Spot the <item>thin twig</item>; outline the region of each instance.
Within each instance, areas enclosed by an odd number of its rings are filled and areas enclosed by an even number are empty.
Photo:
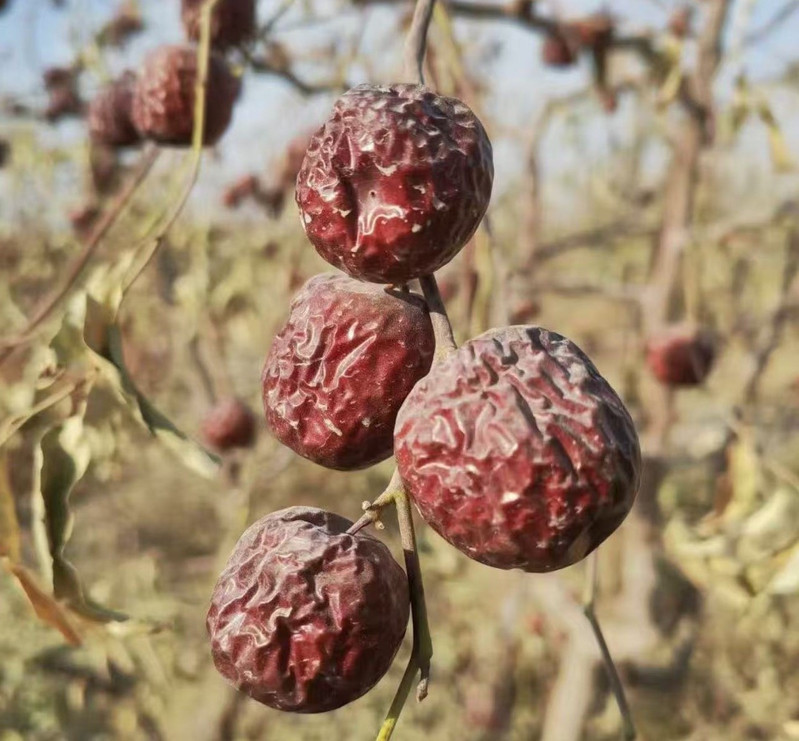
[[[123,294],[127,293],[146,268],[159,249],[167,233],[180,215],[196,183],[200,169],[205,132],[205,114],[210,51],[210,22],[211,14],[219,0],[206,0],[201,11],[201,27],[200,39],[197,51],[197,63],[198,71],[195,84],[194,123],[192,138],[192,157],[189,176],[177,201],[169,212],[165,220],[152,240],[143,260],[126,277],[123,288]]]
[[[24,330],[17,337],[1,342],[5,346],[0,352],[0,365],[12,354],[14,348],[29,341],[32,337],[36,328],[53,312],[68,295],[78,280],[105,236],[115,223],[150,171],[158,156],[159,150],[153,146],[148,146],[144,151],[135,169],[121,191],[117,194],[95,226],[83,248],[68,268],[64,280],[57,290],[44,301],[28,322]]]
[[[398,471],[395,467],[391,480],[382,494],[371,503],[365,502],[363,506],[364,514],[347,530],[348,534],[353,535],[368,526],[378,522],[382,509],[395,501],[398,492],[401,492],[403,485]]]
[[[436,0],[417,0],[409,32],[406,38],[404,57],[404,71],[407,79],[417,82],[421,85],[425,84],[423,69],[427,43],[427,33],[434,9]]]
[[[799,0],[792,0],[788,2],[767,21],[761,26],[744,37],[743,42],[743,46],[750,46],[758,43],[765,39],[773,32],[783,27],[783,24],[797,11],[799,11]]]
[[[599,647],[611,690],[623,719],[625,741],[633,741],[636,737],[636,732],[631,712],[622,683],[605,638],[595,611],[595,603],[598,581],[598,551],[594,551],[589,557],[587,565],[586,584],[586,589],[583,606],[583,611],[591,626],[594,636]]]

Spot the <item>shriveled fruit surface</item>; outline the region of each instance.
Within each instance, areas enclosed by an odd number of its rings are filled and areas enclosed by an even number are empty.
[[[134,87],[137,80],[132,72],[126,72],[119,78],[101,90],[89,104],[87,118],[90,137],[94,142],[112,147],[121,147],[133,145],[140,141],[140,136],[131,118]]]
[[[262,390],[266,420],[277,439],[301,455],[327,467],[346,470],[366,467],[392,455],[394,422],[400,406],[417,381],[430,370],[435,342],[427,308],[421,296],[357,281],[342,275],[324,274],[310,279],[293,299],[288,320],[273,341],[262,374]]]
[[[551,571],[578,562],[616,529],[633,505],[639,479],[640,454],[636,431],[623,403],[581,350],[567,338],[538,327],[515,326],[483,333],[437,365],[410,393],[396,420],[395,453],[400,474],[422,516],[438,533],[469,557],[491,566],[538,572]]]
[[[325,260],[355,277],[374,282],[400,283],[431,273],[450,261],[474,233],[488,206],[493,182],[492,148],[484,128],[471,110],[462,101],[438,95],[422,86],[400,84],[388,86],[360,85],[338,99],[331,117],[313,136],[297,179],[296,197],[307,236]]]
[[[256,31],[256,0],[219,0],[213,10],[211,18],[211,42],[213,46],[222,49],[239,45],[253,36]],[[181,18],[188,38],[195,41],[199,40],[201,10],[205,0],[181,0]]]
[[[226,451],[231,449],[248,447],[254,443],[256,434],[255,418],[248,406],[236,398],[228,398],[222,400],[215,405],[204,418],[202,428],[202,434],[206,443],[217,450]]]
[[[711,333],[704,329],[686,325],[675,325],[664,330],[647,342],[646,355],[647,364],[654,376],[664,385],[676,387],[700,385],[711,371],[716,352],[715,342]]]
[[[197,79],[197,50],[189,45],[166,45],[157,49],[146,58],[138,78],[133,101],[133,122],[142,136],[162,144],[188,147],[191,143],[194,125],[195,86]],[[204,145],[211,145],[217,142],[230,124],[234,105],[240,90],[240,82],[230,71],[223,58],[215,53],[210,53],[206,93]]]
[[[385,545],[371,536],[345,534],[352,523],[337,515],[311,507],[291,507],[263,517],[242,535],[214,589],[207,621],[215,666],[234,686],[260,702],[281,710],[308,713],[330,711],[356,699],[372,688],[387,671],[403,639],[409,614],[409,599],[406,576]]]

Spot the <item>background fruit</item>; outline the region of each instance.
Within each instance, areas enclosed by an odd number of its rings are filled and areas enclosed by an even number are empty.
[[[142,136],[163,144],[186,146],[191,144],[194,122],[194,106],[197,71],[196,49],[191,46],[165,45],[151,53],[143,64],[135,90],[133,104],[133,121]],[[211,145],[217,142],[230,124],[234,105],[240,89],[240,82],[231,73],[222,57],[212,52],[210,57],[206,95],[204,144]]]
[[[314,134],[297,179],[296,197],[306,234],[324,259],[353,276],[374,282],[401,283],[433,272],[451,260],[475,231],[489,203],[493,178],[492,148],[482,124],[465,104],[418,86],[401,84],[383,87],[360,85],[338,99],[332,117]]]
[[[622,402],[581,350],[566,338],[541,328],[517,326],[487,332],[468,342],[432,370],[412,391],[398,414],[394,449],[400,474],[424,519],[442,536],[469,557],[491,566],[538,572],[559,569],[581,560],[616,529],[633,505],[639,479],[640,453],[635,428]]]
[[[55,122],[67,117],[76,117],[82,115],[84,110],[84,105],[78,90],[78,76],[81,70],[77,67],[50,67],[43,73],[43,80],[48,97],[48,101],[44,113],[46,120]]]
[[[409,599],[405,574],[384,544],[368,535],[347,535],[351,521],[316,508],[292,507],[263,517],[242,535],[214,589],[207,620],[214,662],[220,673],[240,690],[272,708],[305,713],[330,711],[356,699],[372,688],[387,671],[402,641],[409,615]]]
[[[90,137],[94,142],[114,147],[129,146],[140,142],[140,136],[134,125],[131,117],[135,76],[132,72],[126,72],[118,79],[100,91],[89,104],[87,117]]]
[[[253,36],[256,30],[256,0],[219,0],[213,11],[211,21],[211,42],[215,47],[223,49],[229,47],[239,45]],[[181,6],[181,17],[188,39],[195,41],[199,40],[200,20],[201,10],[204,0],[182,0]]]
[[[214,406],[204,418],[202,428],[202,436],[206,443],[211,447],[220,451],[225,451],[237,448],[249,447],[254,443],[256,434],[255,418],[249,407],[239,399],[229,398],[221,401]]]
[[[574,49],[563,34],[559,33],[550,33],[545,37],[543,41],[541,54],[543,63],[548,66],[556,68],[561,68],[573,66],[577,60],[577,56]]]
[[[415,384],[430,368],[435,342],[426,306],[418,295],[366,284],[341,275],[323,274],[309,280],[293,299],[288,320],[274,340],[266,360],[262,376],[264,408],[270,428],[280,441],[305,457],[327,467],[347,470],[367,466],[389,457],[393,449],[393,428],[398,409]]]
[[[649,369],[660,382],[668,386],[693,386],[701,384],[711,371],[716,352],[715,342],[712,333],[705,329],[683,324],[673,326],[647,341],[646,359]]]

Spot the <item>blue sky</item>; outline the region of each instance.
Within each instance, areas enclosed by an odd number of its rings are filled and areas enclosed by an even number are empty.
[[[461,21],[455,27],[468,52],[484,50],[489,39],[499,52],[485,69],[492,79],[488,126],[497,144],[497,183],[500,189],[512,180],[522,165],[515,142],[502,137],[503,131],[525,129],[546,99],[585,87],[589,76],[587,64],[567,73],[543,69],[539,61],[540,37],[509,24]],[[71,0],[63,10],[53,10],[51,0],[11,0],[10,9],[0,17],[0,95],[15,95],[31,102],[42,100],[40,71],[50,65],[68,62],[118,3],[111,0]],[[226,177],[250,171],[262,171],[278,157],[289,139],[324,118],[333,97],[322,95],[306,100],[281,81],[249,74],[245,79],[245,96],[211,170]],[[728,95],[729,82],[742,68],[753,78],[772,78],[799,56],[795,46],[799,33],[799,11],[764,42],[728,65],[721,77],[719,95]],[[111,74],[136,64],[151,47],[182,39],[178,16],[178,0],[144,0],[140,3],[149,26],[146,33],[136,38],[122,53],[113,53],[104,60]],[[372,69],[355,71],[364,76],[389,80],[398,68],[400,54],[392,9],[370,8],[362,45]],[[626,19],[625,29],[662,25],[674,3],[667,0],[608,0],[603,3],[585,0],[540,0],[541,4],[568,16],[604,8]],[[293,30],[277,36],[290,44],[321,48],[335,37],[346,37],[364,18],[362,11],[351,10],[336,16],[336,6],[331,0],[316,0],[320,16],[333,19],[310,29]],[[583,145],[600,153],[626,138],[630,120],[623,105],[615,116],[596,116],[597,125]],[[781,8],[786,0],[737,0],[728,33],[737,37],[744,18],[749,14],[748,28],[759,28]],[[544,166],[568,169],[575,154],[565,141],[556,139],[544,149]],[[84,135],[80,123],[67,123],[50,135],[67,140]],[[794,100],[775,100],[775,110],[795,122]],[[791,125],[788,137],[792,148],[799,154],[799,142]],[[752,147],[763,147],[763,131],[750,136]],[[264,17],[277,3],[261,0],[259,9]],[[329,50],[317,68],[333,67]]]

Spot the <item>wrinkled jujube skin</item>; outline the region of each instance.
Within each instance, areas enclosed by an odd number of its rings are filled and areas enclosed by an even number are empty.
[[[255,442],[256,432],[255,418],[249,407],[238,398],[227,398],[220,401],[208,412],[203,420],[202,429],[202,437],[210,447],[223,452],[237,448],[243,448],[250,447]]]
[[[135,76],[132,72],[127,72],[100,91],[89,104],[87,118],[90,137],[94,142],[112,147],[124,147],[137,144],[140,140],[139,133],[134,125],[131,117]]]
[[[255,33],[257,28],[256,19],[256,0],[219,0],[212,12],[211,21],[211,42],[214,47],[222,49],[239,45],[251,38]],[[193,41],[198,41],[200,37],[200,24],[201,10],[205,0],[181,0],[181,19],[188,38]]]
[[[584,353],[568,339],[539,327],[515,326],[489,331],[468,342],[433,368],[408,396],[398,415],[395,433],[395,454],[402,479],[423,518],[445,539],[469,557],[493,567],[538,572],[554,571],[583,559],[618,527],[633,505],[640,476],[640,450],[634,425],[622,402]]]
[[[216,669],[238,689],[259,702],[280,710],[304,713],[328,712],[355,700],[371,689],[387,672],[404,637],[409,614],[409,597],[405,573],[382,542],[364,534],[345,534],[352,523],[343,517],[311,507],[291,507],[263,517],[243,533],[214,589],[206,622]]]
[[[135,86],[132,111],[133,121],[141,136],[165,145],[190,147],[193,135],[195,91],[197,76],[197,49],[189,45],[165,45],[152,52],[145,60]],[[230,124],[234,105],[240,91],[240,82],[231,72],[222,57],[212,51],[209,58],[203,144],[212,146],[219,140]]]
[[[716,343],[712,333],[705,329],[689,325],[678,324],[664,330],[647,341],[646,354],[647,365],[655,377],[663,384],[670,387],[683,387],[700,385],[711,372],[716,353]]]
[[[293,299],[287,322],[274,339],[262,372],[262,390],[266,419],[276,438],[299,454],[328,468],[351,470],[366,467],[389,457],[393,450],[393,430],[397,412],[416,382],[428,372],[436,345],[427,307],[419,295],[365,283],[341,275],[323,274],[309,279]]]
[[[419,85],[399,84],[388,86],[360,85],[339,98],[330,119],[313,135],[297,178],[296,197],[307,236],[325,260],[354,277],[373,282],[399,284],[434,272],[452,259],[474,233],[487,208],[491,193],[493,177],[492,147],[484,129],[474,113],[458,99],[443,97]]]

